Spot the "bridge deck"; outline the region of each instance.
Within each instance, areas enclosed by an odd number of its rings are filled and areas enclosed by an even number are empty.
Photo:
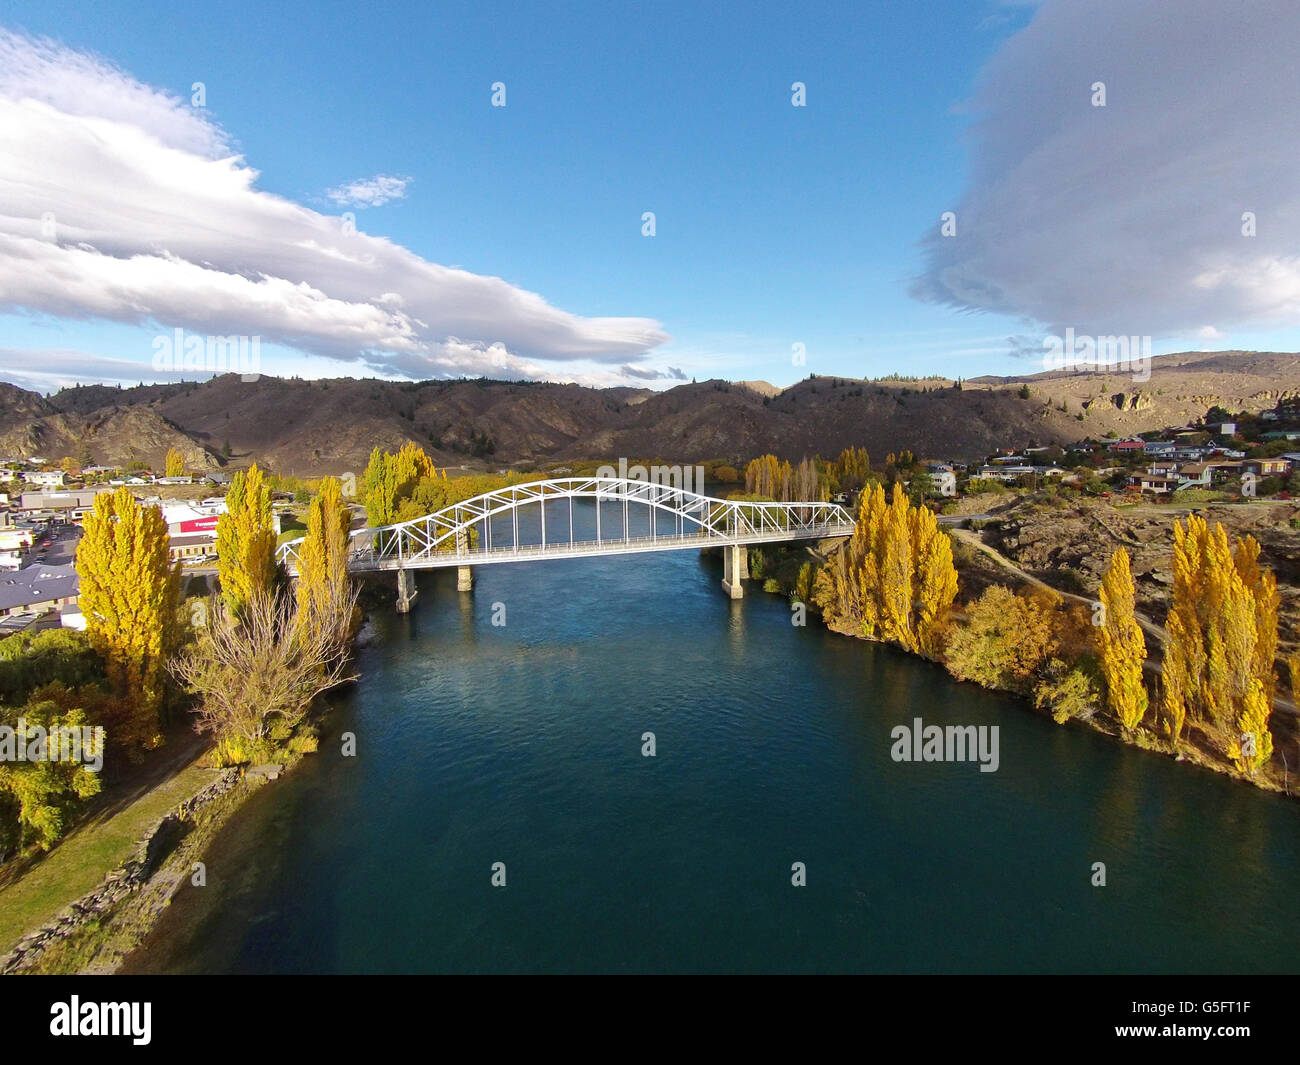
[[[701,532],[638,537],[627,539],[609,539],[472,549],[459,551],[441,551],[407,558],[393,557],[374,558],[369,552],[355,551],[349,556],[349,569],[355,572],[442,568],[558,558],[585,557],[749,544],[838,537],[852,535],[854,524],[841,522],[776,531],[770,530],[725,537]]]

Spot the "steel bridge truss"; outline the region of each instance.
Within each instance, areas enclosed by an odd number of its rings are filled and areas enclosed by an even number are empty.
[[[853,533],[854,519],[842,505],[823,502],[753,502],[719,499],[650,481],[614,478],[578,477],[518,483],[468,499],[426,516],[391,525],[354,531],[350,536],[349,568],[357,572],[467,566],[534,559],[628,553],[844,536]],[[595,539],[574,539],[573,500],[595,500]],[[520,542],[520,510],[535,505],[540,513],[540,543]],[[648,508],[649,535],[632,536],[628,514],[634,505]],[[300,539],[283,544],[276,553],[291,574],[296,574]],[[552,516],[548,535],[547,504],[568,501],[568,515],[557,530]],[[622,504],[612,530],[602,516],[610,503]],[[672,516],[672,532],[661,531],[655,514]]]

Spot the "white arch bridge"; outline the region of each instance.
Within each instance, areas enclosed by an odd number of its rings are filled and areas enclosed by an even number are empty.
[[[618,478],[576,477],[517,483],[459,502],[426,516],[391,525],[352,532],[347,563],[353,572],[397,571],[399,611],[408,610],[415,594],[412,570],[457,567],[459,589],[470,590],[473,566],[543,559],[581,557],[721,546],[724,550],[724,588],[734,599],[743,596],[741,579],[748,576],[746,545],[845,536],[853,533],[854,519],[842,505],[823,502],[753,502],[719,499],[651,481]],[[296,574],[300,539],[283,544],[276,554],[291,575]]]

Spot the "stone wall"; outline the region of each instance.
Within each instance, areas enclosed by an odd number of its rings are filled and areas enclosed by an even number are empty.
[[[24,936],[8,954],[0,958],[0,974],[11,973],[32,965],[52,942],[66,938],[86,923],[104,916],[127,895],[137,891],[150,880],[182,834],[182,823],[196,810],[231,790],[239,783],[241,775],[237,768],[217,771],[213,781],[159,820],[144,836],[131,858],[109,873],[97,887],[73,903],[46,925]]]

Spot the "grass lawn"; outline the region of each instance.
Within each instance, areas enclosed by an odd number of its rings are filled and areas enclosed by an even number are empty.
[[[168,812],[193,795],[214,778],[212,772],[192,764],[111,817],[79,828],[13,883],[0,888],[0,954],[9,951],[21,937],[39,927],[98,885],[107,873],[130,857],[147,831]]]

